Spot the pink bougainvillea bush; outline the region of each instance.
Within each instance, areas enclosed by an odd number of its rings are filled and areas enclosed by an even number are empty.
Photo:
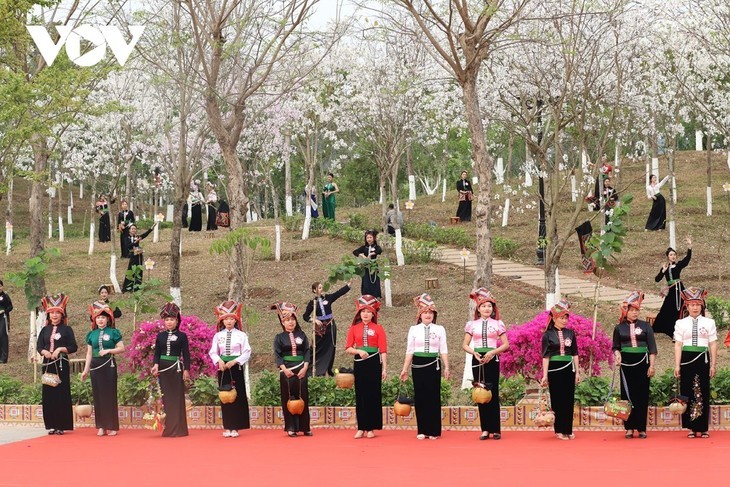
[[[196,316],[182,316],[180,330],[186,334],[188,338],[191,358],[190,374],[193,379],[201,375],[215,375],[216,369],[208,355],[215,331],[214,327],[203,321]],[[150,370],[153,364],[155,340],[158,333],[165,330],[164,321],[160,319],[152,322],[148,321],[141,323],[133,335],[131,345],[127,346],[124,353],[126,359],[124,368],[138,373],[141,378],[150,375]]]
[[[542,376],[542,361],[541,340],[547,321],[548,311],[544,311],[536,316],[532,321],[523,324],[510,327],[507,332],[510,348],[500,355],[500,371],[506,378],[521,373],[525,378],[539,380]],[[592,340],[592,320],[581,315],[571,314],[567,326],[576,333],[580,368],[587,373],[590,366],[591,352],[593,356],[593,365],[589,375],[600,375],[602,364],[612,363],[613,357],[611,352],[612,340],[602,329],[600,323],[596,325],[596,339]]]

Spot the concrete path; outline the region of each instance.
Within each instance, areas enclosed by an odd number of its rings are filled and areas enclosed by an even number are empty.
[[[530,266],[495,258],[492,263],[493,267],[493,274],[510,278],[541,289],[545,290],[545,280],[543,268],[535,266]],[[577,297],[593,300],[594,295],[595,283],[591,280],[560,276],[559,285],[561,296],[566,298]],[[601,285],[598,293],[599,301],[609,302],[619,304],[630,294],[631,290],[620,289]],[[461,254],[461,250],[439,246],[441,253],[441,261],[462,268],[464,264]],[[643,309],[660,310],[663,300],[660,296],[652,294],[645,294],[645,298],[642,304]],[[466,268],[472,271],[476,271],[476,257],[473,252],[467,257]]]
[[[46,430],[42,427],[24,426],[15,426],[11,424],[9,425],[4,425],[0,426],[0,445],[46,436],[47,434]]]

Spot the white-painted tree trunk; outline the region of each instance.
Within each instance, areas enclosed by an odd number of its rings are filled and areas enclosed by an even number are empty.
[[[446,198],[446,183],[447,183],[446,179],[443,180],[442,195],[442,202],[445,202]]]
[[[293,215],[293,205],[292,196],[288,194],[285,198],[285,207],[286,215],[290,217]]]
[[[69,225],[73,224],[73,219],[72,212],[73,206],[68,206],[67,209],[67,222]]]
[[[381,204],[382,206],[384,199],[384,189],[382,186],[379,190],[379,204]]]
[[[116,269],[116,264],[117,258],[116,254],[112,253],[110,257],[110,280],[114,289],[116,293],[121,293],[122,290],[118,281]]]
[[[169,222],[173,222],[174,220],[174,205],[167,205],[166,216],[166,221]]]
[[[494,171],[495,175],[495,184],[503,184],[504,182],[505,171],[504,166],[504,162],[502,157],[497,157],[496,167]]]
[[[560,281],[559,268],[556,268],[555,271],[555,302],[559,302],[562,299],[560,287]]]
[[[79,199],[83,199],[84,187],[83,181],[79,186]]]
[[[393,306],[392,301],[391,280],[389,279],[385,279],[384,283],[385,295],[385,303],[386,307],[391,307]]]
[[[727,156],[727,164],[729,170],[730,168],[730,151],[729,149]]]
[[[12,245],[13,235],[13,229],[12,225],[8,222],[6,222],[5,247],[6,245],[6,255],[10,255]]]
[[[159,241],[159,224],[157,225],[155,225],[153,231],[153,243],[158,243]]]
[[[49,214],[48,219],[48,239],[51,240],[52,238],[53,227],[52,224],[52,215]]]
[[[573,175],[571,175],[571,199],[574,204],[577,200],[577,190],[576,177],[573,173]]]
[[[128,203],[128,207],[130,211],[134,211],[134,200],[131,198],[129,198]],[[190,217],[190,211],[189,213],[189,219]]]
[[[29,339],[27,357],[28,362],[32,363],[36,362],[39,356],[37,352],[37,343],[38,331],[45,323],[45,312],[41,311],[37,313],[35,309],[32,309],[29,314]]]
[[[703,143],[704,135],[702,131],[696,131],[695,134],[695,150],[698,151],[702,151],[703,149]]]
[[[545,310],[548,310],[552,308],[557,301],[556,300],[556,294],[554,293],[546,293],[545,298]]]
[[[615,144],[614,163],[614,167],[619,168],[620,166],[621,161],[620,154],[620,144],[617,140]]]
[[[74,207],[74,201],[73,192],[71,187],[69,187],[69,207],[73,209]]]
[[[533,184],[533,180],[530,171],[531,164],[526,164],[524,168],[524,186],[527,187],[531,187]]]
[[[65,240],[64,227],[63,218],[60,214],[58,217],[58,227],[59,231],[58,240],[60,242],[64,242]]]
[[[652,174],[653,174],[657,177],[657,181],[661,181],[661,178],[659,172],[659,161],[657,157],[652,157],[651,160]]]
[[[645,178],[645,186],[648,186],[650,182],[651,171],[649,161],[648,163],[648,159],[645,165],[645,173],[646,171]]]
[[[416,186],[415,175],[409,175],[408,177],[409,193],[409,200],[415,201],[417,196],[416,191]]]
[[[247,361],[244,367],[244,381],[246,385],[246,392],[247,398],[250,404],[252,386],[250,381],[249,372],[249,364]]]
[[[712,188],[707,186],[706,190],[707,204],[707,216],[712,216]],[[674,194],[676,195],[676,190]]]
[[[95,238],[95,223],[93,219],[92,220],[90,224],[89,244],[88,255],[93,255],[94,250]]]
[[[509,197],[505,199],[505,202],[503,210],[502,221],[502,227],[504,227],[508,226],[509,211],[510,205],[510,199]]]
[[[395,242],[396,260],[398,266],[405,266],[404,255],[402,249],[402,234],[400,228],[395,228]]]
[[[671,176],[672,195],[673,203],[677,204],[677,191],[676,178],[672,177]]]
[[[310,228],[312,218],[311,215],[311,208],[307,203],[305,206],[305,218],[304,220],[301,240],[305,240],[309,238]]]
[[[275,226],[275,261],[278,261],[277,262],[281,260],[281,225],[277,223]]]
[[[174,302],[180,307],[182,307],[182,304],[181,289],[177,287],[170,287],[170,294],[172,297],[173,302]]]
[[[675,222],[676,221],[673,220],[669,221],[669,239],[670,241],[669,246],[674,249],[676,249],[677,248],[676,243],[676,227]]]
[[[581,165],[582,171],[584,174],[589,172],[588,163],[588,157],[586,151],[583,149],[581,152]]]

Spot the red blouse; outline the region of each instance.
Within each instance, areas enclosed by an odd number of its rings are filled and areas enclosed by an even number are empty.
[[[380,353],[387,353],[387,339],[384,329],[379,325],[371,322],[368,326],[368,341],[367,346],[372,347],[377,347]],[[345,349],[352,347],[357,348],[365,346],[364,343],[364,324],[361,322],[350,327],[348,331],[346,342]]]

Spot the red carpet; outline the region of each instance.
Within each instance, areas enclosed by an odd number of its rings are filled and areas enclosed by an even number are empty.
[[[490,485],[504,481],[508,486],[571,485],[611,486],[660,485],[723,485],[727,470],[724,460],[730,459],[730,431],[711,432],[711,439],[686,439],[686,432],[650,432],[647,440],[626,440],[620,432],[577,432],[574,441],[559,441],[549,432],[506,432],[501,440],[478,441],[478,432],[445,431],[439,440],[416,440],[415,431],[385,430],[375,439],[352,439],[354,430],[315,429],[313,437],[287,438],[281,430],[247,430],[237,439],[223,438],[218,430],[191,430],[191,436],[183,438],[163,438],[149,430],[122,430],[117,437],[95,437],[95,429],[81,429],[63,436],[50,436],[0,446],[0,486],[157,486],[239,485],[258,486],[284,485],[396,487],[463,485],[487,478]]]

